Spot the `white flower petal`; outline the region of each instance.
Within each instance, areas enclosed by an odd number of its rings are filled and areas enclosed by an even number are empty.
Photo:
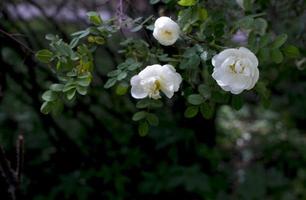
[[[135,76],[133,76],[130,82],[132,87],[131,90],[131,94],[134,98],[139,99],[140,99],[144,98],[148,96],[148,92],[142,87],[141,82],[141,78],[137,75]]]
[[[169,98],[172,98],[174,94],[173,86],[168,87],[170,88],[164,87],[161,88],[161,89],[164,94]]]
[[[257,82],[259,78],[259,71],[257,67],[255,70],[254,78],[253,76],[252,84],[247,88],[249,90],[253,88],[254,88],[254,87]]]
[[[180,29],[177,23],[172,20],[168,17],[167,17],[164,16],[159,18],[155,21],[153,33],[154,38],[161,44],[165,46],[169,46],[175,43],[176,41],[179,37]]]
[[[215,67],[220,67],[225,60],[226,59],[230,57],[234,57],[237,56],[237,49],[231,48],[232,49],[227,49],[216,55],[212,58],[212,65]]]
[[[144,69],[137,75],[132,78],[130,82],[132,86],[131,93],[134,98],[144,98],[148,96],[150,98],[156,99],[160,98],[160,90],[170,99],[179,88],[182,81],[181,75],[177,73],[172,65],[167,65],[162,66],[160,65],[154,65],[148,66]]]
[[[259,63],[259,62],[255,54],[248,49],[244,47],[240,47],[239,50],[242,54],[242,56],[247,58],[251,61],[253,65],[257,67]]]
[[[212,76],[216,81],[219,86],[225,91],[229,91],[234,94],[239,94],[244,90],[248,90],[253,88],[258,80],[259,76],[258,64],[258,60],[256,56],[251,51],[243,47],[238,48],[240,49],[227,49],[218,54],[213,57],[212,62],[214,68]]]

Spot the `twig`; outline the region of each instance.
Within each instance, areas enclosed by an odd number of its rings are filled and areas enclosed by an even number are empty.
[[[11,35],[13,34],[8,33],[1,29],[0,28],[0,33],[1,33],[6,36],[13,40],[19,44],[27,50],[33,54],[34,54],[34,51],[27,46],[25,44],[18,40],[13,36]]]
[[[22,132],[21,135],[20,133],[16,142],[17,144],[16,143],[17,150],[16,148],[17,156],[17,161],[16,172],[16,176],[18,184],[20,184],[21,180],[21,175],[23,167],[24,157],[24,136]]]
[[[122,24],[125,19],[124,13],[123,10],[123,0],[119,0],[119,2],[117,8],[116,14],[118,18],[119,26],[121,29]]]
[[[2,171],[3,175],[7,182],[8,186],[8,191],[10,194],[12,199],[15,200],[16,200],[19,193],[19,189],[15,173],[12,168],[11,168],[9,163],[5,156],[5,154],[3,149],[0,145],[0,168]]]

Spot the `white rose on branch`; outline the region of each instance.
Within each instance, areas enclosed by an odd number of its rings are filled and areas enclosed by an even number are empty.
[[[242,47],[238,49],[227,49],[216,55],[212,59],[212,64],[214,68],[212,76],[217,82],[217,83],[224,91],[229,91],[233,94],[238,94],[245,90],[249,90],[253,88],[258,80],[259,76],[258,64],[258,60],[256,56],[249,49]]]
[[[173,93],[178,91],[181,83],[182,82],[182,78],[180,74],[176,72],[175,68],[171,65],[167,64],[162,66],[157,64],[154,65],[148,66],[144,69],[137,75],[133,76],[130,82],[132,87],[131,90],[131,94],[134,98],[138,99],[142,99],[148,97],[153,99],[157,99],[161,98],[160,91],[162,91],[169,99],[175,94]]]
[[[165,46],[169,46],[174,44],[177,40],[179,38],[180,30],[178,24],[168,17],[167,17],[164,16],[159,18],[155,21],[153,34],[154,38],[161,44]]]

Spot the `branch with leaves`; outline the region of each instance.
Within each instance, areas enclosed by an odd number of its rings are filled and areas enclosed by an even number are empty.
[[[161,1],[157,1],[150,1],[151,4],[163,4],[166,8],[177,11],[177,20],[164,16],[157,18],[150,16],[145,19],[141,18],[131,19],[122,17],[122,3],[119,8],[120,13],[118,18],[105,21],[95,12],[88,12],[88,18],[91,24],[89,28],[72,34],[71,42],[67,43],[57,36],[47,35],[46,39],[50,41],[50,49],[45,49],[37,52],[36,56],[38,60],[49,65],[58,77],[59,82],[52,84],[42,97],[44,102],[40,110],[46,114],[50,112],[59,113],[66,101],[73,101],[77,94],[85,96],[91,83],[94,71],[94,52],[124,26],[129,28],[131,32],[137,32],[143,29],[153,31],[151,39],[155,38],[156,42],[150,43],[140,38],[131,38],[124,39],[120,42],[121,48],[118,53],[124,57],[125,61],[121,63],[113,70],[107,74],[108,79],[104,85],[105,89],[115,87],[116,94],[125,95],[131,86],[131,93],[134,98],[141,99],[135,105],[139,110],[131,118],[138,123],[139,134],[143,136],[147,134],[150,126],[155,126],[159,124],[158,112],[164,105],[164,96],[171,98],[175,96],[185,99],[186,109],[183,114],[187,118],[192,118],[201,113],[204,119],[209,119],[214,116],[217,105],[229,104],[236,109],[240,109],[244,103],[244,97],[250,93],[254,93],[251,89],[255,88],[255,94],[266,107],[269,99],[268,80],[264,76],[264,65],[279,64],[286,59],[298,58],[300,55],[298,47],[286,44],[287,34],[277,35],[269,29],[268,22],[264,19],[265,13],[256,13],[256,10],[252,10],[252,1],[246,1],[243,5],[238,3],[243,10],[243,16],[231,21],[219,15],[219,11],[226,13],[226,10],[211,11],[205,7],[206,1],[200,0]],[[233,37],[239,33],[243,33],[242,41],[234,42]]]

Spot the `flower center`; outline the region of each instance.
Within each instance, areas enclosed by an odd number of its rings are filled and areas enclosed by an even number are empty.
[[[229,67],[231,71],[231,72],[236,74],[239,73],[239,74],[243,73],[243,72],[245,68],[245,66],[240,62],[235,61],[233,64],[229,65]]]
[[[170,36],[172,35],[172,32],[171,31],[165,30],[164,33],[165,35]]]
[[[169,40],[173,37],[173,33],[172,32],[168,30],[164,30],[163,32],[163,36]]]
[[[159,99],[160,97],[160,92],[159,92],[161,88],[161,84],[160,84],[159,80],[155,80],[154,82],[149,89],[149,97],[155,99]]]

